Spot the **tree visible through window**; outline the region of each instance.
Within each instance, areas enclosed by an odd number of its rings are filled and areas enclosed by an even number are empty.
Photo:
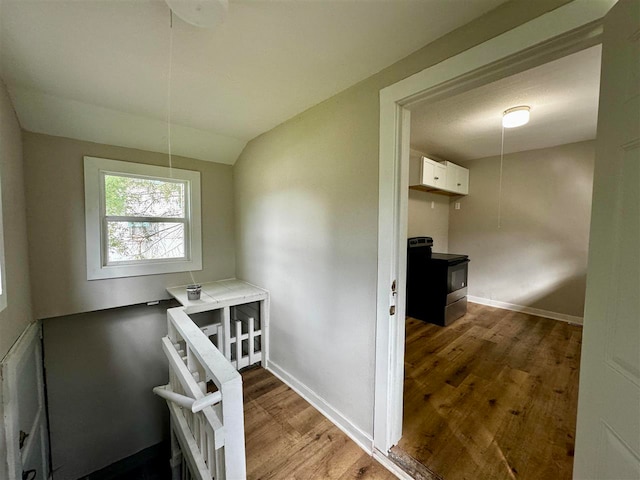
[[[187,218],[186,203],[186,182],[136,177],[104,173],[106,235],[107,245],[107,264],[140,260],[185,258],[186,235],[185,226]]]
[[[85,176],[85,202],[87,279],[91,280],[201,270],[202,264],[200,173],[195,171],[92,157],[86,156],[84,160]]]

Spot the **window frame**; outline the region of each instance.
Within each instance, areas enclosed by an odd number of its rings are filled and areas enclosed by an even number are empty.
[[[92,280],[150,275],[202,270],[201,206],[200,172],[188,170],[86,156],[84,161],[86,246],[87,280]],[[166,217],[167,221],[185,224],[185,257],[175,258],[108,262],[108,243],[106,234],[108,219],[116,216],[106,216],[105,183],[104,179],[107,174],[136,178],[144,178],[185,184],[185,217]],[[131,217],[138,221],[144,221],[150,219],[155,222],[164,217]]]

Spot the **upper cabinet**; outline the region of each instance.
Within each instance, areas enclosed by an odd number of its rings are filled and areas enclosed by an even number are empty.
[[[467,195],[469,183],[469,170],[465,168],[447,161],[441,162],[423,156],[416,159],[411,159],[410,167],[409,182],[409,188],[449,195]]]
[[[426,186],[438,189],[442,189],[446,188],[447,182],[447,170],[445,165],[434,161],[426,157],[422,157],[422,167],[420,180],[420,184]]]
[[[462,195],[468,195],[469,175],[469,170],[465,168],[447,161],[443,162],[443,164],[446,168],[446,185],[445,190]]]

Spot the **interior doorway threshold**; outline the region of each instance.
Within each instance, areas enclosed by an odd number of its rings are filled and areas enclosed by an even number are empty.
[[[432,471],[426,466],[414,458],[397,446],[395,446],[390,449],[388,457],[397,465],[414,479],[417,480],[445,480],[441,476]]]

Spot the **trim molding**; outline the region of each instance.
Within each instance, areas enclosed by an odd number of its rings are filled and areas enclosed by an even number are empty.
[[[429,97],[432,101],[439,95],[447,94],[520,72],[557,58],[572,51],[598,43],[602,29],[600,22],[616,0],[575,0],[438,63],[380,90],[378,222],[378,271],[377,276],[374,429],[375,447],[381,451],[387,451],[400,440],[402,431],[402,383],[404,336],[404,322],[396,322],[389,314],[389,307],[395,303],[389,288],[395,278],[402,283],[406,273],[406,265],[402,260],[406,254],[406,214],[406,193],[408,185],[408,166],[405,158],[410,145],[403,134],[410,120],[409,105]],[[402,316],[401,301],[395,315]]]
[[[529,314],[582,326],[583,324],[583,317],[576,316],[549,311],[515,304],[468,295],[467,300],[473,303],[489,306],[501,309],[518,312]]]
[[[266,369],[286,384],[308,402],[317,410],[360,446],[363,450],[369,454],[373,454],[373,440],[372,436],[367,434],[351,422],[320,396],[292,375],[271,360],[270,360]]]

